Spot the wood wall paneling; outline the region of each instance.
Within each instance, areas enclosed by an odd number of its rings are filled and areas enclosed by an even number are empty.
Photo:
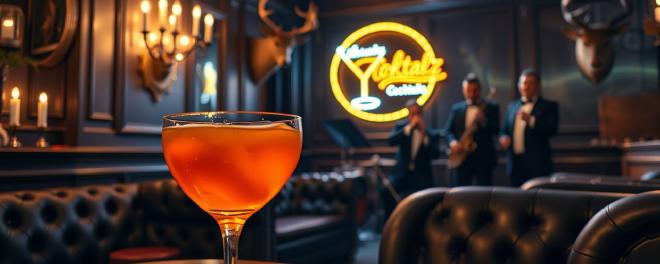
[[[657,90],[657,62],[653,55],[656,51],[651,38],[642,33],[640,18],[644,16],[640,8],[635,8],[630,29],[624,33],[614,36],[612,40],[615,50],[615,62],[609,76],[599,84],[593,84],[581,75],[575,61],[575,43],[561,33],[561,29],[569,25],[561,18],[561,12],[558,4],[551,5],[546,4],[538,6],[538,39],[539,68],[542,78],[542,85],[543,95],[560,103],[560,120],[561,130],[576,131],[587,131],[597,135],[598,131],[598,109],[597,105],[598,97],[602,95],[611,95],[630,94]],[[643,1],[635,1],[635,6],[639,7],[643,6]]]
[[[89,57],[90,61],[89,66],[89,76],[90,80],[89,84],[88,105],[88,118],[93,120],[110,121],[113,119],[113,115],[114,93],[113,94],[114,82],[115,49],[114,40],[115,35],[116,1],[110,1],[94,0],[92,6],[92,25],[90,29]]]

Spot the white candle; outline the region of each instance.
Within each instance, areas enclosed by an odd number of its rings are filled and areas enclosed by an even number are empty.
[[[158,1],[159,13],[159,21],[160,27],[165,27],[167,22],[167,8],[168,4],[167,0],[160,0]]]
[[[174,3],[172,6],[172,14],[176,16],[175,27],[172,31],[179,31],[180,27],[181,20],[179,16],[180,16],[182,12],[182,8],[181,4],[178,0],[174,2]]]
[[[15,35],[15,24],[13,18],[7,18],[2,20],[2,26],[0,36],[3,39],[14,39]]]
[[[212,32],[214,20],[213,16],[210,14],[206,14],[204,18],[205,27],[204,38],[204,42],[209,43],[211,42],[212,36]]]
[[[143,14],[143,31],[147,31],[147,17],[150,10],[150,4],[148,0],[143,0],[141,3],[141,10]]]
[[[170,15],[169,17],[169,21],[170,31],[172,31],[172,32],[176,31],[176,29],[177,17],[174,15]]]
[[[14,87],[11,92],[10,106],[9,111],[10,109],[10,116],[9,125],[12,126],[20,126],[20,98],[19,100],[20,93],[18,87]]]
[[[192,24],[192,35],[194,38],[198,38],[196,37],[199,36],[199,26],[201,15],[201,8],[199,5],[195,5],[192,10],[193,21]]]
[[[39,128],[43,128],[47,127],[47,123],[48,101],[47,94],[44,92],[42,92],[39,97],[37,116],[37,127]]]

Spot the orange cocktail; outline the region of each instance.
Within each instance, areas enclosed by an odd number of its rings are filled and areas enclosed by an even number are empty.
[[[212,112],[208,113],[186,113],[163,116],[162,144],[164,156],[171,173],[186,194],[198,205],[216,219],[221,229],[226,264],[235,264],[237,257],[238,240],[245,221],[276,195],[291,175],[298,162],[302,145],[301,118],[294,115],[254,112]]]
[[[279,192],[297,165],[302,143],[301,132],[285,124],[276,123],[265,125],[223,125],[191,124],[164,128],[162,141],[166,161],[174,177],[187,195],[203,209],[219,219],[225,216],[233,216],[244,219],[263,206]]]

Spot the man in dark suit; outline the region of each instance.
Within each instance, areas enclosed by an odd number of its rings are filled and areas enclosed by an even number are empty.
[[[499,132],[499,108],[497,104],[484,100],[481,96],[481,85],[475,74],[471,73],[467,75],[462,84],[465,101],[453,104],[446,126],[447,139],[452,153],[459,153],[468,151],[467,156],[462,164],[450,171],[453,186],[472,185],[474,180],[477,185],[491,185],[493,168],[496,163],[497,157],[495,147],[495,138]],[[461,144],[461,137],[471,126],[475,131],[472,138],[474,143],[476,143],[475,149],[470,153],[468,147]]]
[[[422,112],[420,107],[413,99],[406,103],[409,113],[408,120],[397,123],[395,127],[389,136],[388,143],[393,146],[398,146],[398,151],[396,155],[396,163],[389,176],[390,181],[395,189],[402,198],[416,191],[428,188],[433,186],[433,182],[431,166],[431,160],[439,156],[439,152],[438,143],[439,135],[427,128],[422,117]],[[382,192],[386,216],[388,216],[397,204],[394,198],[387,192]]]
[[[508,104],[505,122],[500,139],[501,148],[508,150],[509,158],[507,170],[512,186],[519,186],[529,179],[540,176],[546,176],[554,172],[550,144],[550,138],[557,133],[558,125],[558,103],[544,99],[540,95],[540,76],[534,69],[526,69],[521,74],[518,84],[521,99]]]

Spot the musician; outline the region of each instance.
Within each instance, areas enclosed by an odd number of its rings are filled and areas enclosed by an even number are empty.
[[[497,104],[487,101],[481,97],[481,85],[475,74],[469,73],[462,83],[463,93],[465,101],[454,104],[451,109],[451,112],[446,125],[446,131],[451,153],[456,153],[468,151],[465,161],[459,166],[450,171],[451,180],[453,186],[473,185],[473,181],[478,185],[491,185],[492,179],[492,172],[496,163],[497,157],[495,147],[495,138],[499,132],[499,108]],[[464,134],[472,125],[476,130],[471,140],[476,143],[476,147],[471,153],[468,146],[463,145],[461,137],[468,137]]]
[[[508,105],[505,121],[500,140],[501,149],[508,149],[508,160],[507,173],[513,186],[519,186],[529,179],[540,176],[547,176],[553,172],[553,166],[549,139],[556,134],[558,126],[558,103],[544,99],[540,94],[540,76],[534,69],[525,69],[520,75],[518,86],[521,98]]]
[[[422,110],[415,100],[409,100],[406,104],[409,111],[409,115],[407,120],[397,123],[389,136],[388,143],[393,146],[398,146],[398,151],[396,155],[396,163],[389,176],[390,181],[395,189],[402,198],[416,191],[432,187],[433,183],[431,165],[431,161],[439,156],[439,135],[427,127],[422,117]],[[390,214],[396,205],[396,201],[388,191],[384,190],[382,194],[386,217]]]

